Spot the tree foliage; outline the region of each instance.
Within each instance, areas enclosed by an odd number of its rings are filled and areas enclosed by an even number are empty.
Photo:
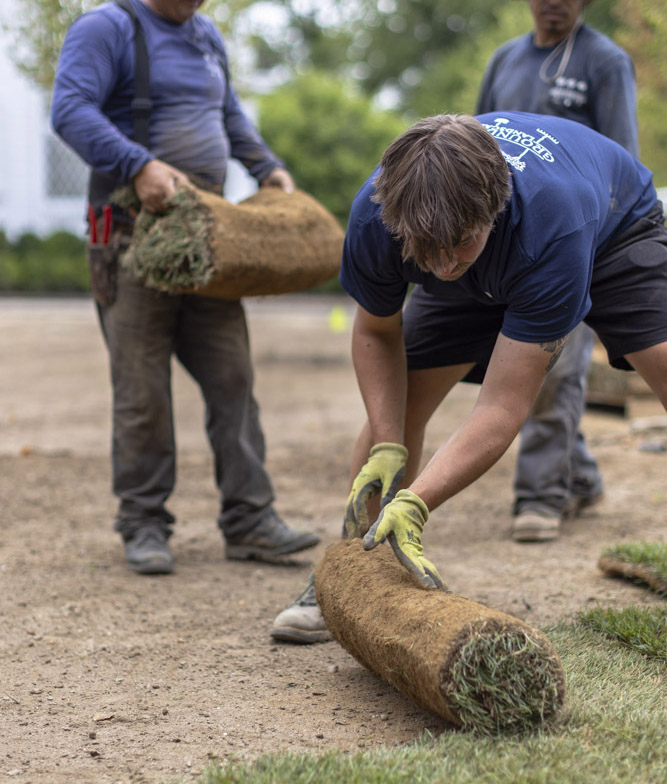
[[[55,74],[55,70],[66,31],[77,16],[101,4],[107,0],[18,0],[18,13],[6,26],[13,35],[15,43],[12,48],[12,56],[19,68],[29,76],[38,85],[48,90],[52,87]],[[223,29],[229,29],[232,19],[243,9],[252,3],[252,0],[207,0],[206,10]]]
[[[439,111],[472,111],[486,62],[495,47],[532,27],[527,3],[514,0],[283,0],[207,0],[203,10],[213,18],[235,46],[241,39],[252,46],[257,70],[269,76],[269,84],[288,83],[306,72],[318,71],[355,85],[379,103],[392,106],[409,120]],[[667,60],[664,49],[667,38],[667,0],[597,0],[586,8],[585,20],[615,40],[632,55],[637,69],[640,139],[643,160],[655,171],[657,183],[667,183],[667,110],[664,99],[667,92]],[[101,0],[19,0],[19,12],[10,26],[16,34],[15,60],[39,85],[50,87],[64,33],[76,15],[98,4]],[[237,65],[234,81],[248,86],[248,81]],[[275,23],[275,12],[279,12],[280,24]],[[276,93],[285,95],[286,86]]]
[[[638,109],[640,121],[640,152],[642,159],[653,172],[657,186],[667,186],[667,106],[665,99],[667,91],[667,4],[664,0],[618,0],[614,10],[620,23],[617,41],[632,57],[636,68],[638,91]]]
[[[259,124],[262,135],[271,147],[285,162],[299,187],[315,196],[345,225],[351,203],[356,192],[377,164],[386,146],[407,127],[405,122],[393,114],[373,108],[369,99],[334,77],[318,72],[310,72],[302,75],[270,94],[261,98],[259,105]]]
[[[438,113],[474,113],[481,81],[487,62],[494,50],[507,41],[532,29],[532,18],[527,3],[511,2],[498,9],[498,18],[496,24],[488,26],[473,40],[468,40],[442,53],[422,78],[409,97],[408,110],[415,116],[426,116]]]

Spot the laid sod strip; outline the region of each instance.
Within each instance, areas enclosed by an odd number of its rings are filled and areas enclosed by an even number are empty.
[[[388,547],[380,547],[370,552],[364,552],[360,540],[342,541],[329,548],[316,571],[316,595],[326,623],[334,638],[362,664],[388,682],[421,707],[436,713],[455,725],[481,733],[520,732],[537,727],[555,718],[564,701],[565,685],[560,659],[548,639],[541,633],[515,618],[450,593],[423,590],[415,584]]]
[[[240,204],[233,204],[220,196],[194,187],[179,185],[175,193],[167,201],[167,211],[158,215],[141,209],[137,216],[130,246],[121,259],[122,264],[150,287],[172,293],[195,291],[202,295],[230,299],[246,296],[261,296],[305,290],[328,280],[338,274],[344,233],[333,215],[312,197],[298,190],[290,195],[275,187],[263,188]],[[115,204],[136,210],[136,202],[127,190],[113,194]]]
[[[620,610],[599,607],[580,612],[577,617],[581,623],[643,654],[663,660],[667,659],[667,607],[628,607]]]
[[[667,595],[667,544],[663,542],[637,542],[633,543],[619,543],[611,546],[604,551],[598,563],[598,567],[606,574],[613,577],[618,577],[646,585],[661,595]]]
[[[370,732],[373,747],[360,752],[353,740],[333,750],[326,728],[320,752],[314,754],[282,752],[249,760],[247,756],[215,761],[196,784],[381,784],[568,784],[572,782],[593,784],[664,784],[667,765],[664,693],[664,663],[621,646],[576,621],[550,627],[546,634],[560,653],[568,684],[567,719],[549,730],[509,736],[482,736],[472,733],[441,730],[435,738],[426,731],[412,742],[397,744],[393,733],[377,727],[377,732],[359,727],[367,738]]]

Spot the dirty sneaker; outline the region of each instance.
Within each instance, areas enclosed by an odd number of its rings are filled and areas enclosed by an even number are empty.
[[[539,542],[557,539],[560,533],[561,515],[546,510],[526,509],[518,514],[514,519],[512,529],[512,537],[514,541],[523,542]]]
[[[239,540],[233,541],[226,540],[225,553],[227,560],[257,560],[272,563],[279,563],[284,560],[283,556],[293,554],[316,546],[320,541],[320,537],[316,533],[299,531],[289,528],[276,514],[270,514],[256,527]]]
[[[311,574],[306,588],[294,601],[275,618],[270,634],[274,640],[305,644],[309,644],[330,641],[332,637],[326,626],[320,609],[316,600],[314,586],[314,574]]]
[[[168,574],[172,572],[174,567],[174,562],[167,543],[168,535],[159,525],[148,524],[138,528],[135,532],[124,541],[125,553],[129,568],[138,573],[147,575],[158,574]]]

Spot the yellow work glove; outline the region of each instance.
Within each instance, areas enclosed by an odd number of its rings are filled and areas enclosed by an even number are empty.
[[[425,588],[439,588],[444,590],[445,586],[435,566],[423,556],[421,537],[424,525],[428,519],[429,511],[422,499],[410,490],[404,489],[398,492],[393,500],[384,507],[375,523],[368,531],[363,541],[364,549],[371,550],[387,538],[397,558],[419,582]]]
[[[382,442],[371,447],[369,458],[355,479],[346,503],[344,523],[346,538],[363,537],[370,525],[366,503],[370,498],[381,493],[381,507],[387,504],[394,496],[404,476],[408,454],[407,447],[397,443]]]

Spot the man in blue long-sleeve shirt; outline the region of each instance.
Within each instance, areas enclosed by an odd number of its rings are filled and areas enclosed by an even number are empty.
[[[109,352],[113,390],[113,489],[120,501],[114,527],[122,536],[129,567],[142,574],[168,573],[174,569],[168,542],[174,520],[165,505],[175,483],[175,446],[172,415],[170,363],[173,353],[200,386],[206,405],[206,429],[215,457],[215,477],[222,496],[218,524],[225,538],[227,558],[279,562],[281,557],[314,546],[320,540],[314,533],[292,531],[275,513],[272,484],[264,466],[264,439],[252,390],[253,376],[243,304],[195,295],[171,295],[152,290],[122,269],[118,269],[116,300],[98,305],[101,326]],[[290,193],[295,185],[280,161],[273,155],[243,111],[227,76],[225,45],[211,20],[196,12],[204,0],[129,0],[131,14],[112,1],[76,19],[67,34],[58,64],[51,116],[54,129],[94,170],[90,199],[98,206],[100,184],[132,183],[144,207],[159,212],[179,181],[196,178],[197,182],[221,193],[230,156],[239,159],[261,186],[277,186]],[[134,138],[135,40],[133,15],[140,24],[149,59],[151,111],[147,144]],[[120,214],[117,224],[129,218]]]

